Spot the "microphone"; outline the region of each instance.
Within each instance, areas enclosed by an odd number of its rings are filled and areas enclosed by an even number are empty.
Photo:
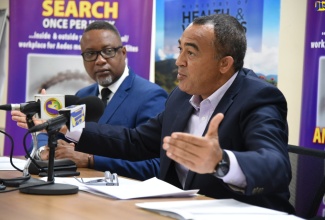
[[[76,105],[86,104],[86,109],[89,109],[86,111],[85,120],[87,122],[98,122],[98,121],[103,114],[106,106],[104,104],[102,100],[96,96],[86,96],[88,97],[80,98],[76,103]]]
[[[58,111],[61,115],[54,118],[48,119],[45,123],[37,125],[29,129],[29,133],[36,132],[42,130],[51,128],[52,130],[61,128],[65,123],[70,131],[79,129],[84,127],[84,122],[97,122],[102,115],[105,107],[102,101],[96,96],[87,96],[89,97],[82,98],[77,101],[76,105],[69,106]],[[88,111],[85,110],[88,109]]]
[[[18,110],[25,114],[26,116],[26,121],[29,128],[34,126],[34,121],[33,123],[32,117],[36,114],[38,114],[39,118],[43,118],[40,116],[44,116],[43,120],[44,119],[48,119],[58,115],[58,110],[65,106],[66,105],[74,105],[79,99],[79,97],[72,95],[49,95],[37,94],[39,95],[35,95],[36,101],[32,101],[24,103],[18,104],[12,104],[0,105],[0,110],[12,111],[13,110]]]
[[[36,101],[31,101],[19,104],[10,104],[0,105],[0,110],[10,111],[15,110],[21,111],[21,112],[25,114],[36,113],[40,113],[41,111],[41,99],[37,99]],[[64,102],[65,106],[75,105],[80,98],[76,96],[72,95],[65,95],[64,98]],[[55,96],[53,95],[49,95],[53,97]],[[63,107],[62,105],[61,108]]]
[[[24,113],[28,113],[34,111],[38,112],[40,109],[40,99],[36,100],[38,101],[31,101],[19,104],[10,104],[0,105],[0,110],[10,111],[14,110],[18,110]],[[72,105],[77,103],[77,102],[80,98],[76,96],[72,95],[65,95],[64,97],[66,106]]]
[[[30,133],[40,131],[46,129],[47,131],[50,127],[52,131],[53,130],[56,130],[61,128],[67,121],[67,119],[65,115],[59,115],[59,116],[52,118],[41,124],[31,127],[29,130]]]
[[[10,111],[14,110],[18,110],[26,114],[26,113],[30,113],[34,112],[37,113],[39,111],[40,107],[40,102],[38,101],[32,101],[28,102],[19,104],[10,104],[0,105],[0,110]]]

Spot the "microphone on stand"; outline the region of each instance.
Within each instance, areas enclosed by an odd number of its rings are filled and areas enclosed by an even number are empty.
[[[36,112],[34,113],[40,113],[41,111],[41,107],[46,105],[46,101],[45,103],[43,102],[47,100],[41,100],[41,97],[48,97],[49,101],[57,101],[58,98],[54,97],[59,95],[37,95],[36,101],[31,101],[23,103],[17,104],[8,104],[0,105],[0,110],[10,111],[15,110],[21,111],[25,114]],[[62,97],[64,97],[64,101],[59,104],[62,105],[58,110],[64,107],[64,106],[68,106],[76,104],[80,99],[79,97],[72,95],[66,95]]]
[[[40,103],[37,101],[32,101],[28,102],[19,104],[10,104],[0,105],[0,110],[4,110],[9,111],[14,110],[18,110],[24,113],[25,113],[26,110],[27,112],[34,111],[38,111],[38,110],[40,107]]]
[[[23,103],[17,104],[10,104],[0,105],[0,110],[10,111],[15,110],[20,111],[26,115],[26,119],[28,128],[34,127],[34,123],[32,117],[37,113],[40,118],[47,119],[52,118],[58,115],[58,110],[64,107],[76,104],[80,98],[76,96],[72,95],[52,95],[50,94],[46,95],[42,95],[40,94],[35,96],[36,101],[31,101]]]
[[[15,110],[20,111],[26,115],[26,120],[28,128],[34,127],[35,125],[32,119],[35,114],[40,114],[42,111],[42,107],[51,104],[50,101],[53,103],[62,103],[62,105],[75,105],[80,98],[76,96],[72,95],[38,95],[38,97],[47,97],[47,100],[39,98],[35,101],[31,101],[23,103],[17,104],[10,104],[0,105],[0,110],[10,111]],[[5,184],[8,186],[18,186],[22,183],[30,179],[30,175],[28,169],[31,163],[30,157],[34,157],[36,153],[37,149],[37,141],[36,134],[32,133],[33,144],[33,148],[31,153],[25,164],[23,171],[23,176],[18,178],[8,179],[5,180]],[[52,108],[57,107],[63,107],[61,106],[52,104]],[[57,115],[59,110],[57,109]]]
[[[47,130],[50,126],[52,130],[53,129],[60,129],[65,123],[70,131],[71,131],[77,128],[71,123],[76,122],[97,122],[104,112],[105,107],[102,101],[96,96],[90,96],[83,98],[79,99],[74,105],[68,106],[65,108],[63,108],[58,111],[60,115],[56,117],[52,118],[41,124],[35,126],[29,129],[29,133],[34,132],[40,131],[45,129]],[[87,105],[89,110],[87,112]]]
[[[63,125],[67,125],[70,131],[76,129],[82,129],[85,125],[85,121],[96,121],[100,118],[104,111],[104,105],[102,101],[96,96],[88,96],[88,97],[78,100],[77,105],[67,107],[59,111],[62,115],[48,120],[44,123],[33,127],[29,129],[29,132],[35,132],[46,129],[49,136],[48,143],[49,148],[48,171],[48,178],[47,183],[50,184],[39,186],[39,184],[33,187],[33,183],[29,184],[27,183],[21,185],[20,192],[30,194],[54,195],[73,194],[78,192],[78,187],[73,185],[66,184],[54,183],[54,159],[56,143],[56,135],[59,130]],[[88,111],[85,110],[88,108]]]

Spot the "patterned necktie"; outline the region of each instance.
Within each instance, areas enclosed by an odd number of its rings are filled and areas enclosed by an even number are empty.
[[[101,91],[102,100],[105,106],[106,106],[109,98],[109,96],[111,92],[108,88],[103,88]]]

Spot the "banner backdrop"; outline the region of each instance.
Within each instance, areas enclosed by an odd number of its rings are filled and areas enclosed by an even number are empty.
[[[155,82],[164,87],[167,91],[171,91],[176,85],[175,62],[179,52],[178,45],[178,40],[182,34],[183,30],[197,17],[212,14],[229,14],[235,17],[242,25],[246,30],[248,46],[244,66],[252,69],[263,79],[277,86],[278,64],[279,28],[280,20],[280,0],[261,0],[257,1],[251,0],[226,1],[222,0],[165,0],[163,1],[157,1],[156,26],[155,70]]]
[[[4,85],[6,80],[5,73],[5,69],[6,65],[5,61],[7,61],[5,53],[7,46],[6,44],[7,40],[7,25],[7,9],[0,9],[0,100],[1,102],[1,97],[3,97],[4,89]]]
[[[113,24],[119,29],[123,44],[128,50],[128,66],[141,76],[149,80],[153,0],[134,0],[130,1],[120,0],[107,1],[89,0],[10,0],[10,37],[8,99],[8,103],[21,103],[27,101],[34,101],[34,95],[38,93],[41,88],[46,88],[48,94],[74,94],[80,88],[92,83],[84,69],[79,42],[82,34],[87,25],[94,20],[105,20]],[[26,130],[18,128],[16,123],[12,122],[9,112],[6,119],[6,131],[14,138],[15,144],[14,155],[25,155],[22,143]],[[6,139],[5,144],[4,155],[10,155],[10,143]]]
[[[305,43],[303,86],[301,119],[300,138],[300,145],[306,147],[317,149],[324,150],[325,145],[325,1],[314,1],[308,1],[307,10],[306,30]],[[302,201],[309,196],[311,196],[308,190],[313,188],[320,182],[314,182],[308,181],[308,177],[306,177],[298,182],[296,187],[300,190],[301,198],[296,198],[297,202]],[[317,174],[308,171],[313,170],[313,167],[324,167],[324,163],[320,164],[313,160],[304,160],[298,165],[299,172],[311,175],[318,175],[320,178],[324,176],[324,170]],[[320,208],[319,213],[321,216],[325,216],[325,207],[324,201]],[[298,208],[303,206],[303,202],[297,204]]]

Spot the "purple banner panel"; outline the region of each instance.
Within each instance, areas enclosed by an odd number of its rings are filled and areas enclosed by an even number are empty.
[[[56,94],[73,95],[78,89],[92,83],[84,69],[79,42],[84,29],[94,20],[105,20],[115,25],[119,30],[122,38],[122,42],[128,51],[126,64],[140,76],[149,79],[150,63],[153,0],[134,0],[130,1],[120,0],[107,1],[89,0],[62,0],[58,1],[52,0],[10,0],[10,7],[9,77],[8,90],[8,103],[21,103],[27,101],[34,101],[34,95],[38,93],[41,88],[47,88],[47,94]],[[11,119],[9,112],[6,119],[6,131],[13,137],[15,144],[14,155],[24,155],[23,138],[27,130],[19,128]],[[5,144],[4,155],[10,155],[10,144],[6,138]]]
[[[300,145],[305,147],[324,150],[325,145],[325,1],[308,1],[306,27],[305,44],[303,85],[302,104],[301,118],[300,139]],[[296,203],[297,211],[303,208],[304,204],[303,203],[304,199],[312,195],[309,190],[314,188],[321,182],[315,181],[312,176],[309,178],[304,175],[316,175],[321,179],[324,175],[324,163],[318,164],[313,160],[305,160],[298,163],[299,174],[303,174],[305,177],[297,180],[297,187],[299,191],[298,195],[302,197],[296,197],[297,205]],[[324,216],[325,210],[325,205],[321,204],[319,211],[319,215]],[[323,168],[316,174],[314,170],[319,167]]]

